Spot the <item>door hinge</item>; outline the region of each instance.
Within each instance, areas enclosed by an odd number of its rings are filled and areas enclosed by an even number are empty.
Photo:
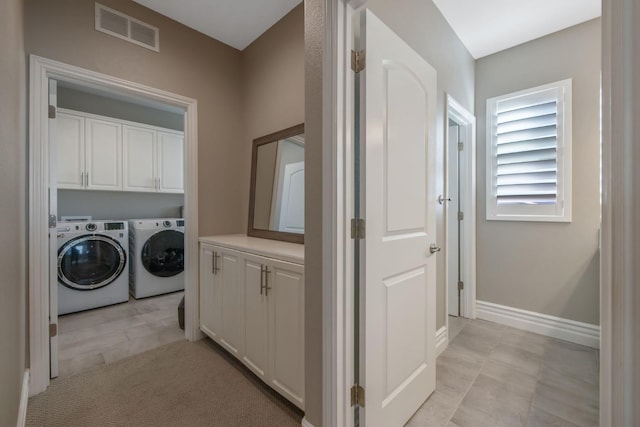
[[[464,147],[464,143],[462,142],[458,142],[457,147],[458,151],[463,151]]]
[[[464,220],[464,213],[461,211],[459,211],[458,214],[458,221],[460,221]]]
[[[359,73],[360,71],[364,70],[365,66],[365,59],[366,55],[365,50],[357,51],[351,50],[351,68],[355,73]]]
[[[50,338],[56,337],[57,335],[57,324],[50,324],[49,327],[49,332]]]
[[[463,290],[464,288],[464,283],[463,281],[459,281],[458,284],[458,290]]]
[[[49,217],[48,225],[50,229],[52,228],[56,228],[57,224],[57,216],[52,214],[50,214]]]
[[[355,218],[351,220],[351,238],[354,239],[364,239],[366,234],[365,224],[365,220],[363,219],[355,219]]]
[[[56,107],[52,105],[49,105],[48,108],[48,118],[51,119],[55,119],[56,117]]]
[[[355,406],[356,404],[361,407],[365,407],[365,391],[363,387],[359,385],[353,385],[351,389],[351,406]]]

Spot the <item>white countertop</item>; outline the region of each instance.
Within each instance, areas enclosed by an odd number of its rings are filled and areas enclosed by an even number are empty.
[[[219,246],[231,249],[249,252],[259,255],[279,259],[288,262],[304,265],[304,245],[300,244],[267,239],[252,237],[241,234],[235,234],[233,235],[227,235],[205,236],[199,238],[200,242]]]

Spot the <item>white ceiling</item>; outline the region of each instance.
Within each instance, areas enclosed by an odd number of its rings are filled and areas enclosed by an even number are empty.
[[[138,3],[179,22],[204,34],[240,50],[245,48],[302,1],[301,0],[163,0],[133,0]]]
[[[477,59],[592,19],[601,15],[601,0],[433,0],[444,16],[473,57]]]
[[[477,59],[569,27],[601,15],[601,0],[433,0],[444,16],[473,57]],[[138,3],[222,42],[241,50],[245,48],[303,0],[133,0]]]

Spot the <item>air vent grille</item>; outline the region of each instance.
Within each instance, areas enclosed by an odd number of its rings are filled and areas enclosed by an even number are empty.
[[[159,29],[122,13],[95,2],[95,29],[99,31],[144,47],[159,52]]]

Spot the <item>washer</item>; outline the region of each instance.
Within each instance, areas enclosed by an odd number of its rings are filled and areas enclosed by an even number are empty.
[[[131,258],[129,280],[130,293],[136,299],[178,291],[184,290],[184,219],[143,219],[129,220],[129,237]]]
[[[61,315],[119,303],[128,301],[128,278],[126,271],[128,264],[128,223],[124,221],[93,221],[89,222],[61,222],[57,224],[57,236],[58,248],[57,265],[58,287],[58,313]]]

